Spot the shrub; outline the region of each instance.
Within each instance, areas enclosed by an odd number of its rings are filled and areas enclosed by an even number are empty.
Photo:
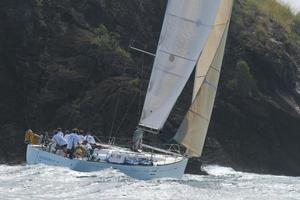
[[[137,87],[140,85],[140,79],[138,78],[134,79],[133,79],[129,81],[129,85],[130,84],[134,86]]]
[[[242,60],[241,60],[237,62],[234,78],[228,82],[227,87],[237,92],[238,95],[242,97],[252,96],[252,95],[257,93],[258,91],[256,84],[256,82],[251,73],[249,69],[249,67],[246,61]]]
[[[113,50],[119,47],[119,37],[120,37],[117,33],[109,32],[107,28],[102,24],[95,30],[97,36],[96,37],[93,41],[93,43],[99,46],[109,49]]]
[[[42,8],[44,4],[44,0],[35,0],[37,7]]]
[[[112,53],[112,55],[117,56],[118,59],[123,61],[126,62],[131,62],[131,57],[129,53],[127,51],[120,47],[119,38],[120,40],[120,35],[116,33],[112,32],[109,32],[107,28],[102,24],[95,30],[96,36],[92,42],[94,44],[100,47],[104,51]]]
[[[122,59],[126,60],[130,60],[131,58],[130,59],[130,54],[120,47],[117,47],[115,50],[116,54]]]

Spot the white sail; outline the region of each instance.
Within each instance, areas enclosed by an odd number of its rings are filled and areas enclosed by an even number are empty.
[[[193,100],[188,112],[184,119],[175,136],[174,139],[186,147],[188,151],[189,156],[199,156],[201,155],[213,107],[215,97],[220,74],[228,30],[231,13],[232,4],[232,0],[223,0],[219,9],[218,15],[216,19],[215,25],[212,31],[205,47],[198,61],[195,75],[195,79],[193,95]]]
[[[169,0],[164,20],[161,34],[158,46],[148,89],[140,121],[140,125],[152,128],[157,130],[161,129],[168,117],[170,112],[191,74],[204,47],[215,22],[217,13],[218,12],[221,0]]]

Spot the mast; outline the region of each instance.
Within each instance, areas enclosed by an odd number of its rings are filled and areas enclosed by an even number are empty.
[[[186,147],[188,156],[201,156],[209,124],[215,98],[220,74],[227,36],[231,13],[233,0],[222,0],[218,12],[214,26],[207,41],[206,45],[201,55],[198,60],[196,68],[195,78],[192,103],[187,113],[174,138],[178,142]]]
[[[213,28],[220,5],[220,3],[228,0],[170,0],[168,2],[158,46],[146,97],[139,125],[154,130],[160,130],[163,126],[192,72],[196,64],[201,53],[204,49],[210,33]]]

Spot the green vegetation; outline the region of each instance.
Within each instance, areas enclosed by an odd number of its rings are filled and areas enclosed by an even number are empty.
[[[116,33],[112,32],[109,32],[107,28],[102,24],[95,30],[97,36],[96,37],[93,41],[92,43],[102,48],[114,51],[116,55],[125,60],[130,60],[130,54],[126,52],[123,48],[121,48],[119,43],[120,35]]]
[[[131,80],[130,79],[129,83],[134,86],[137,87],[140,85],[140,79],[139,78],[136,78]]]
[[[255,80],[251,73],[247,62],[243,60],[239,60],[236,66],[236,71],[234,75],[234,79],[230,80],[227,85],[227,87],[236,91],[239,96],[243,97],[252,96],[252,95],[257,93],[258,91]]]
[[[232,19],[233,22],[237,27],[240,36],[244,41],[249,42],[251,46],[257,46],[266,45],[266,39],[274,37],[277,41],[285,43],[292,49],[300,43],[300,14],[294,15],[291,9],[288,5],[283,5],[279,3],[275,0],[246,0],[241,3],[235,3]]]
[[[44,0],[35,0],[36,4],[38,8],[42,8],[44,4]]]
[[[271,16],[271,18],[279,23],[287,32],[291,33],[292,28],[294,21],[294,15],[291,10],[291,9],[288,5],[284,5],[280,4],[275,0],[247,0],[246,2],[246,6],[251,7],[256,7],[258,10],[266,15]]]
[[[115,52],[118,56],[119,57],[124,60],[130,60],[131,58],[130,59],[130,54],[123,49],[124,48],[118,47],[115,49]]]
[[[268,78],[272,79],[288,88],[294,87],[295,77],[293,69],[293,62],[284,62],[287,55],[292,56],[298,56],[300,41],[300,14],[295,15],[287,5],[281,5],[275,0],[237,0],[234,6],[229,37],[233,35],[237,40],[234,47],[229,46],[230,42],[227,46],[232,51],[230,55],[233,59],[224,71],[223,78],[224,83],[231,93],[235,93],[242,97],[248,97],[256,94],[260,94],[258,90],[262,93],[266,86],[266,80],[256,75],[268,74]],[[251,72],[256,72],[252,76]]]
[[[107,28],[102,24],[95,30],[97,37],[94,39],[93,43],[105,48],[110,49],[115,49],[119,47],[119,38],[120,38],[119,34],[111,32],[109,32]]]

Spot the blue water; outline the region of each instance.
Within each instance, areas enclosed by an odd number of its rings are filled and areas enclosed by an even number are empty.
[[[237,172],[229,168],[217,166],[208,166],[204,168],[210,175],[205,176],[191,175],[185,175],[181,180],[173,179],[159,179],[148,181],[142,181],[131,178],[115,170],[110,169],[102,171],[90,173],[77,172],[61,167],[52,167],[44,165],[40,165],[30,166],[26,165],[22,166],[10,166],[0,165],[0,199],[21,199],[27,200],[31,199],[35,200],[46,199],[56,200],[69,199],[80,199],[84,200],[91,199],[131,199],[141,199],[145,200],[150,199],[164,199],[181,200],[185,199],[196,200],[262,200],[275,200],[279,199],[284,200],[300,200],[300,177],[292,177],[265,175]]]

